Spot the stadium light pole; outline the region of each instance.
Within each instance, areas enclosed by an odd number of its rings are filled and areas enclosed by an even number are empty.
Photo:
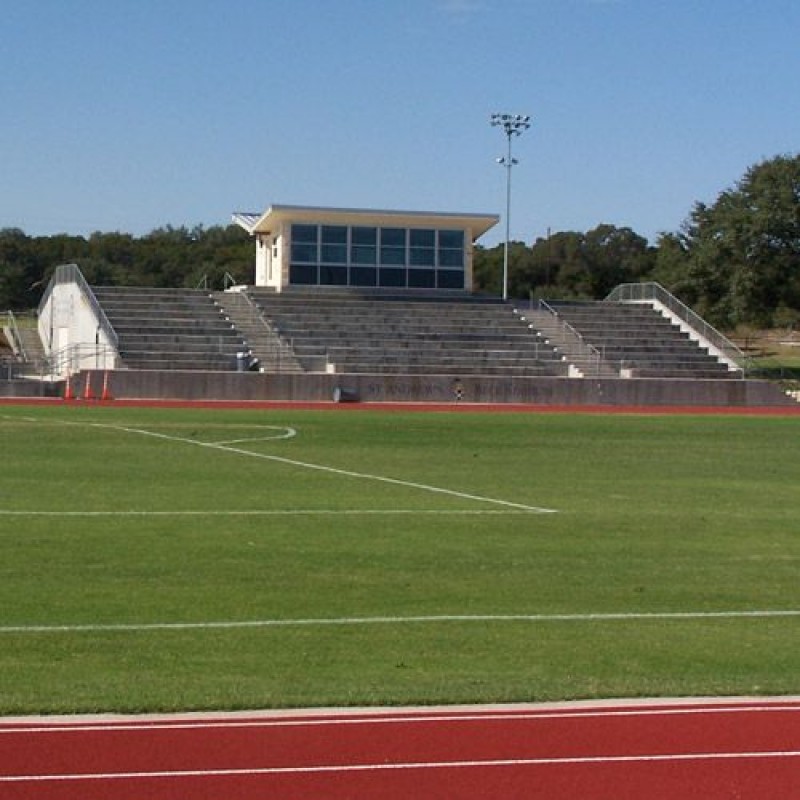
[[[506,168],[507,173],[506,190],[505,241],[504,246],[503,269],[502,296],[504,301],[508,299],[508,272],[510,229],[511,185],[511,173],[512,167],[519,162],[512,155],[512,138],[519,135],[530,127],[530,117],[526,115],[501,113],[493,113],[490,118],[492,126],[502,127],[507,138],[507,155],[496,159],[498,163]]]

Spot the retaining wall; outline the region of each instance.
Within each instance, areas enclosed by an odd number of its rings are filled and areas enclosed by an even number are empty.
[[[30,379],[13,379],[9,380],[0,380],[0,397],[15,398],[13,397],[26,398],[34,398],[57,397],[62,396],[63,390],[62,384],[58,382],[49,382]]]
[[[548,405],[695,406],[739,407],[797,405],[777,384],[759,380],[610,379],[587,379],[558,377],[512,378],[465,377],[457,381],[450,376],[398,376],[327,374],[276,374],[221,372],[174,372],[117,370],[106,373],[108,394],[115,399],[326,402],[356,400],[368,402],[455,402],[458,388],[464,403],[515,403]],[[95,397],[100,397],[103,388],[104,372],[89,371],[90,387]],[[86,388],[86,372],[74,381],[73,390],[77,395]]]

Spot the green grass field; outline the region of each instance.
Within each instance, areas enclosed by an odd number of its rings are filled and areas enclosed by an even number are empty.
[[[187,410],[69,406],[33,407],[1,406],[0,411],[0,714],[522,701],[601,697],[800,693],[796,662],[800,631],[800,532],[798,500],[800,418],[383,412],[342,410]]]

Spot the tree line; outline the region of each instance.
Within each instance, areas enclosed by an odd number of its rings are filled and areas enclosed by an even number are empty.
[[[781,155],[751,166],[732,187],[721,192],[713,204],[696,203],[679,231],[661,234],[654,245],[630,228],[603,223],[586,232],[557,232],[537,239],[532,245],[517,241],[509,243],[508,290],[511,297],[529,299],[602,299],[619,283],[657,281],[709,321],[726,331],[741,325],[763,327],[800,325],[800,156]],[[57,264],[77,262],[90,284],[222,288],[227,282],[246,283],[253,280],[253,243],[244,229],[233,226],[178,228],[167,226],[140,237],[122,233],[95,233],[88,237],[66,235],[32,237],[17,229],[0,229],[0,309],[22,310],[36,306]],[[475,288],[479,291],[500,294],[505,246],[476,247],[474,263]]]
[[[61,264],[77,263],[90,285],[123,285],[165,288],[224,287],[226,282],[247,283],[253,280],[254,245],[248,233],[237,225],[190,228],[166,226],[140,237],[124,233],[94,233],[87,237],[63,234],[52,236],[31,237],[18,229],[0,229],[0,309],[22,310],[36,307],[56,267]]]

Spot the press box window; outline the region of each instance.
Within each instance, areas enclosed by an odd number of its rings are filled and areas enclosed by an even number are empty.
[[[380,264],[385,265],[405,265],[406,261],[406,229],[402,228],[381,228]]]
[[[318,262],[318,229],[316,225],[292,225],[291,237],[292,235],[291,258],[292,262],[306,263],[310,264]]]
[[[353,227],[351,230],[351,247],[350,258],[351,264],[364,265],[373,265],[377,264],[377,229],[369,227]]]
[[[413,267],[434,267],[436,262],[436,234],[434,230],[412,229],[409,233],[409,264]]]
[[[442,268],[463,268],[464,264],[464,236],[463,231],[457,230],[440,230],[438,233],[438,266]]]
[[[322,246],[321,247],[321,262],[328,264],[346,264],[348,252],[347,247],[347,238],[348,230],[346,226],[322,226],[321,231]]]

